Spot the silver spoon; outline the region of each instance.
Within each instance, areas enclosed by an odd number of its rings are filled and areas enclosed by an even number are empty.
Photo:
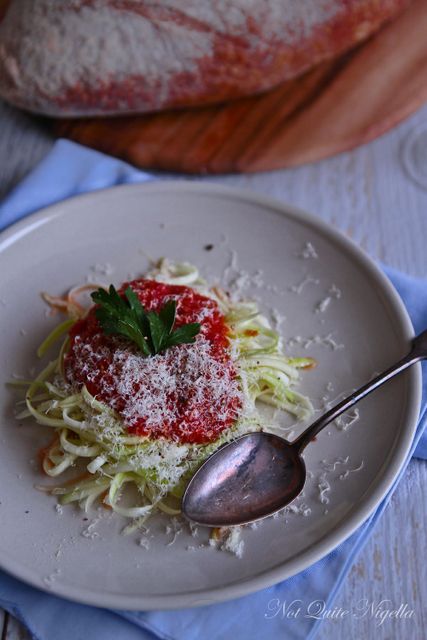
[[[273,514],[295,499],[302,490],[306,479],[306,470],[304,461],[301,455],[306,446],[331,422],[367,395],[389,380],[415,363],[427,358],[427,329],[413,340],[412,348],[407,356],[363,386],[357,391],[339,403],[317,420],[292,443],[276,435],[264,432],[257,432],[244,435],[225,445],[208,458],[191,479],[184,494],[182,502],[182,512],[192,522],[210,527],[239,525],[254,521]]]

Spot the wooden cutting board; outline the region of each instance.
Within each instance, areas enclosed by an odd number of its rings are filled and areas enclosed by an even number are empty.
[[[352,148],[379,136],[420,107],[427,99],[427,0],[415,0],[407,11],[369,40],[349,53],[320,65],[295,80],[289,81],[266,93],[215,106],[154,114],[99,119],[59,120],[53,124],[56,134],[123,159],[141,168],[198,174],[262,171],[294,166],[318,160]]]

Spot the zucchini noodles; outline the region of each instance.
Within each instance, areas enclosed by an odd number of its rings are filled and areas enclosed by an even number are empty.
[[[300,370],[313,367],[316,362],[310,358],[289,358],[282,352],[280,337],[253,301],[242,300],[236,301],[218,287],[210,288],[193,265],[161,260],[157,267],[144,277],[163,283],[189,287],[216,302],[228,328],[229,350],[244,401],[231,427],[227,428],[212,442],[179,442],[163,437],[153,438],[148,435],[138,435],[127,429],[122,417],[110,406],[90,393],[85,385],[78,389],[67,380],[64,371],[64,359],[70,346],[69,329],[88,312],[78,301],[79,290],[74,288],[68,297],[60,298],[44,295],[49,304],[70,316],[50,333],[38,349],[38,355],[43,358],[61,340],[58,356],[47,364],[34,380],[19,383],[26,386],[25,409],[18,414],[19,419],[32,417],[40,424],[52,428],[53,440],[40,452],[42,469],[47,476],[58,479],[65,472],[75,472],[61,483],[44,489],[57,497],[61,505],[76,503],[87,512],[97,501],[121,515],[132,519],[124,531],[129,532],[141,526],[153,512],[163,512],[171,516],[179,514],[181,497],[190,478],[204,460],[222,445],[247,432],[263,429],[263,419],[257,406],[258,402],[289,412],[299,419],[305,419],[313,413],[310,401],[295,389],[300,379]],[[99,286],[84,285],[80,291]]]

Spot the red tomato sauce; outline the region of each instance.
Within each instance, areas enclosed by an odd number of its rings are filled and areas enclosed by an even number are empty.
[[[242,398],[234,363],[229,352],[229,330],[216,302],[188,287],[160,283],[151,280],[139,279],[123,285],[119,291],[122,295],[128,286],[132,288],[147,311],[159,311],[170,298],[177,300],[175,328],[187,323],[200,322],[201,328],[194,344],[177,345],[156,356],[144,357],[135,345],[118,336],[104,335],[95,314],[95,306],[91,308],[86,317],[76,322],[69,332],[70,346],[64,360],[65,377],[73,386],[80,388],[85,385],[90,393],[116,411],[121,417],[130,433],[157,439],[163,437],[177,442],[202,443],[216,440],[223,430],[233,425],[242,403]]]

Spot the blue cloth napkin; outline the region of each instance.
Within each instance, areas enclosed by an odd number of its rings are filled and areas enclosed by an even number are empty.
[[[427,378],[424,371],[422,408],[419,423],[408,460],[387,496],[372,515],[354,534],[328,555],[301,573],[268,589],[232,601],[200,608],[175,611],[134,612],[105,610],[73,603],[35,589],[0,571],[0,605],[21,620],[36,640],[152,640],[158,638],[166,640],[197,640],[203,637],[212,640],[249,640],[287,638],[296,640],[313,638],[321,621],[315,617],[316,605],[309,609],[311,602],[330,609],[343,580],[386,506],[395,487],[412,455],[427,459],[427,433],[423,435],[427,417]],[[67,141],[59,141],[41,163],[9,196],[0,207],[0,230],[31,212],[73,195],[114,185],[143,182],[154,178],[122,162]],[[427,283],[404,275],[392,269],[385,270],[403,299],[411,316],[416,333],[427,327]],[[300,610],[292,619],[281,612],[297,611],[299,606]]]

